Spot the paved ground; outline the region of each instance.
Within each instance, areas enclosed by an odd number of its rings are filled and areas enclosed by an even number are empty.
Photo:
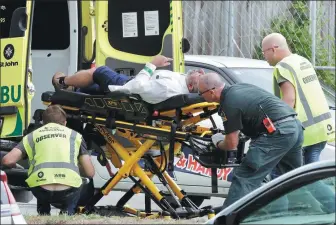
[[[111,205],[115,206],[118,201],[124,193],[125,192],[115,191],[116,192],[112,192],[107,196],[103,197],[97,204],[97,206],[102,206]],[[36,199],[34,198],[33,200],[28,203],[18,203],[21,211],[23,215],[37,215],[36,210]],[[144,210],[144,196],[143,194],[139,194],[135,196],[128,202],[128,205],[133,206],[131,207],[143,210]],[[212,198],[209,200],[205,200],[201,206],[201,207],[209,205],[218,206],[222,205],[225,199],[221,198]],[[153,201],[152,203],[152,209],[155,210],[159,210],[159,208]],[[54,208],[52,210],[52,215],[54,215],[58,214],[59,210]]]

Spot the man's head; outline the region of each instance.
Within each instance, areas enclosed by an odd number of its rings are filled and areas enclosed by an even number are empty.
[[[199,77],[198,90],[200,95],[208,102],[219,102],[220,100],[221,93],[225,85],[225,84],[223,80],[219,74],[215,73],[208,73]]]
[[[196,70],[192,70],[188,71],[186,78],[186,82],[188,89],[190,93],[197,93],[198,91],[198,84],[200,76],[204,75],[205,74],[204,70],[200,69]]]
[[[55,123],[66,126],[66,114],[64,110],[58,105],[50,105],[43,113],[42,117],[43,121],[43,124],[54,123]]]
[[[291,53],[286,40],[284,36],[278,33],[271,33],[264,38],[262,42],[262,51],[265,58],[268,63],[272,66],[274,66],[284,58],[291,54]]]

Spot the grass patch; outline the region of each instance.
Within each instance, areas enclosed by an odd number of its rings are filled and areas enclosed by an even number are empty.
[[[190,219],[189,220],[183,219],[179,220],[169,219],[170,220],[164,219],[143,219],[136,217],[124,217],[114,216],[108,217],[102,216],[95,214],[86,215],[78,215],[70,216],[66,215],[44,216],[25,216],[26,222],[29,224],[201,224],[207,221],[206,217]]]

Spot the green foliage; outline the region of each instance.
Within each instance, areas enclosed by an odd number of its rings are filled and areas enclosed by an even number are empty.
[[[271,26],[270,30],[264,31],[261,36],[263,37],[270,33],[274,32],[281,33],[287,40],[287,42],[292,52],[302,56],[310,60],[312,59],[312,52],[311,48],[312,44],[311,34],[309,32],[310,21],[308,16],[309,14],[308,1],[292,1],[292,4],[289,10],[293,18],[276,18],[271,21]],[[333,42],[332,51],[331,65],[328,56],[328,52],[322,45],[321,41],[318,37],[316,40],[316,48],[315,53],[316,65],[333,66],[335,66],[335,42]],[[335,71],[321,70],[317,70],[317,74],[319,79],[335,90]],[[261,47],[257,45],[253,58],[264,59],[262,52]]]

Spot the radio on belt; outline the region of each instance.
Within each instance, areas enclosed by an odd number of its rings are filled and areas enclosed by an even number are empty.
[[[263,123],[269,134],[271,134],[275,132],[276,130],[276,129],[272,121],[267,115],[263,109],[261,105],[259,105],[259,106],[263,113],[265,117],[262,122],[263,122]]]

